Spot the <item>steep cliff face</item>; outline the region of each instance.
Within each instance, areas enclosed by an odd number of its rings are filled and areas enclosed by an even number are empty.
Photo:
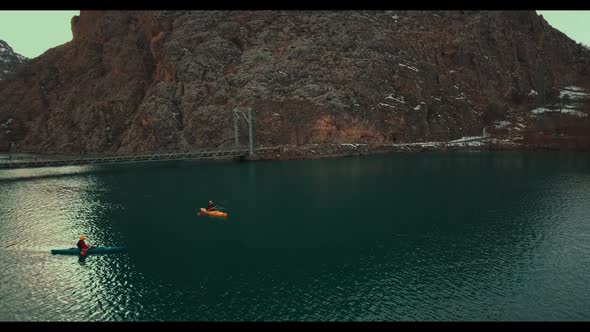
[[[0,133],[0,149],[36,152],[146,151],[215,147],[233,140],[233,110],[251,108],[255,114],[256,142],[261,145],[337,142],[378,143],[441,140],[480,135],[484,129],[516,135],[518,131],[539,130],[549,122],[556,128],[574,128],[584,135],[590,127],[585,92],[590,86],[588,78],[589,51],[553,28],[533,12],[415,12],[411,11],[361,12],[190,11],[186,12],[83,12],[72,20],[73,41],[47,52],[19,70],[15,77],[0,84],[0,123],[6,127]],[[576,112],[554,112],[563,87],[573,87],[577,94]],[[547,112],[530,112],[545,107]]]
[[[12,74],[15,70],[17,66],[21,64],[27,62],[28,58],[14,52],[12,48],[4,41],[0,39],[0,81]]]

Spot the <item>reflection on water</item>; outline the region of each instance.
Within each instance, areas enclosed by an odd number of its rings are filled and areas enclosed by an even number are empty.
[[[578,154],[460,153],[452,154],[402,154],[357,158],[280,162],[240,163],[171,163],[145,167],[66,168],[0,171],[0,320],[158,320],[347,320],[587,320],[590,288],[586,277],[590,267],[590,225],[586,222],[590,192],[590,165],[588,156]],[[129,247],[128,253],[90,256],[51,256],[49,249],[74,247],[79,234],[87,234],[90,244]],[[197,212],[209,199],[223,203],[230,216],[226,219],[197,218]]]
[[[88,301],[87,296],[95,296],[96,286],[88,287],[88,276],[84,277],[79,264],[62,264],[67,262],[74,263],[71,257],[61,257],[48,255],[51,248],[67,248],[74,247],[80,234],[92,234],[89,240],[93,243],[107,243],[118,240],[103,219],[105,214],[116,206],[103,198],[108,189],[92,174],[78,175],[74,173],[64,177],[48,178],[26,181],[9,181],[0,185],[1,197],[0,212],[3,222],[0,234],[2,244],[2,266],[12,267],[16,270],[3,274],[0,296],[7,305],[7,309],[0,311],[0,318],[7,320],[34,320],[38,317],[46,317],[41,319],[53,319],[48,314],[55,310],[58,315],[66,315],[59,320],[76,320],[87,319],[83,303]],[[32,176],[49,174],[47,170],[16,170],[7,172],[9,176]],[[67,169],[60,172],[71,171]]]

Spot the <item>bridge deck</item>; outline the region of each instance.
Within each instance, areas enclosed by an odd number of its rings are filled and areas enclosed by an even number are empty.
[[[77,165],[98,164],[126,163],[133,162],[142,162],[172,160],[200,160],[225,159],[248,156],[250,151],[247,149],[236,149],[232,150],[200,151],[173,153],[153,153],[139,154],[117,155],[89,156],[34,156],[22,157],[15,159],[0,159],[0,169],[26,168]]]

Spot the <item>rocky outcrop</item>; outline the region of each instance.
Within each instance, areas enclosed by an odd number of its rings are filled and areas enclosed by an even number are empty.
[[[28,58],[14,52],[12,48],[4,41],[0,39],[0,80],[4,79],[13,73],[18,65],[27,62]]]
[[[441,141],[479,135],[486,129],[495,134],[523,136],[523,132],[538,132],[547,120],[565,131],[575,127],[576,135],[589,135],[589,118],[565,113],[533,113],[534,109],[559,102],[560,89],[572,86],[583,91],[590,90],[589,51],[553,28],[533,11],[493,12],[360,11],[356,12],[201,11],[95,12],[83,11],[71,20],[73,40],[47,52],[19,70],[15,77],[0,84],[0,124],[5,126],[0,132],[0,150],[12,146],[16,151],[69,153],[180,150],[219,146],[234,141],[233,110],[251,108],[255,115],[256,145],[345,143],[388,144],[392,142]],[[588,114],[587,104],[580,103],[575,110]],[[499,123],[510,130],[506,133],[497,128]],[[240,123],[241,135],[246,135],[245,126]]]

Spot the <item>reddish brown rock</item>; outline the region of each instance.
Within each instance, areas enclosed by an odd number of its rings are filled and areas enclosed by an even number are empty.
[[[19,69],[15,76],[0,83],[0,150],[73,153],[184,150],[230,144],[233,140],[233,109],[254,109],[256,145],[356,143],[385,144],[418,141],[441,141],[482,134],[484,127],[492,131],[497,121],[508,121],[511,126],[522,125],[522,135],[515,129],[507,130],[507,135],[526,136],[530,142],[543,125],[554,132],[568,132],[581,142],[589,135],[589,117],[574,117],[570,114],[532,115],[531,110],[540,106],[543,95],[546,104],[557,103],[558,90],[569,85],[590,89],[589,51],[550,26],[533,11],[495,12],[464,12],[372,11],[354,12],[196,11],[170,12],[83,11],[71,21],[73,41],[50,50]],[[247,142],[245,126],[241,123],[241,141]],[[582,112],[588,112],[587,106],[578,106]]]

